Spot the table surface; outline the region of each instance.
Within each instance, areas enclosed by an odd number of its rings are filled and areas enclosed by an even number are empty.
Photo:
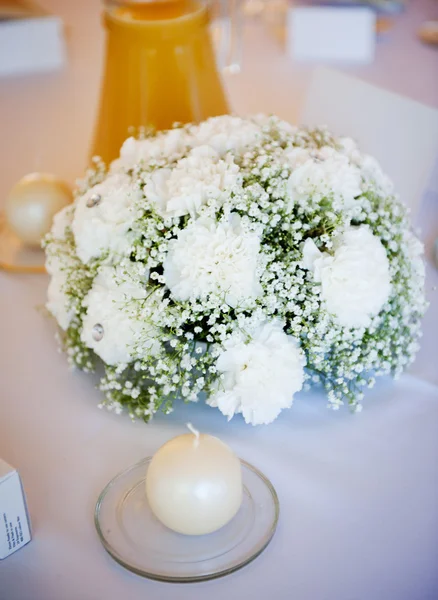
[[[411,372],[395,383],[386,379],[370,392],[361,415],[327,411],[324,397],[315,393],[299,395],[293,408],[268,427],[248,427],[237,417],[228,424],[219,412],[201,404],[179,407],[168,417],[159,416],[148,426],[95,409],[100,397],[89,376],[69,370],[53,339],[54,325],[37,309],[45,303],[46,276],[0,275],[0,456],[20,470],[28,499],[34,538],[30,544],[0,564],[0,599],[5,600],[68,600],[135,599],[260,598],[311,600],[430,600],[438,598],[438,434],[438,374],[437,369],[438,303],[434,289],[438,283],[438,273],[430,261],[432,244],[438,232],[438,200],[435,192],[427,191],[418,218],[427,250],[427,293],[432,305],[425,319],[423,347]],[[229,577],[194,585],[166,584],[145,580],[122,569],[104,551],[94,531],[93,512],[98,493],[115,473],[153,452],[168,439],[182,432],[187,421],[229,443],[238,455],[264,471],[277,489],[281,506],[280,524],[271,544],[257,560]],[[102,50],[98,1],[46,0],[40,4],[65,18],[70,63],[62,73],[0,81],[0,157],[4,167],[0,184],[0,199],[21,175],[35,169],[52,171],[71,181],[83,171],[96,108]],[[283,55],[277,38],[265,36],[259,44],[260,26],[253,24],[246,32],[247,51],[243,74],[226,81],[234,109],[241,113],[269,111],[295,121],[303,102],[311,68],[297,65]],[[398,20],[392,32],[379,43],[375,64],[346,71],[432,106],[438,106],[437,50],[418,44],[414,30],[424,19],[434,17],[434,1],[415,0]]]

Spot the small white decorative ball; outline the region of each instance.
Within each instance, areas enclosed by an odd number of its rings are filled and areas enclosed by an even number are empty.
[[[185,434],[172,439],[160,448],[153,457],[148,469],[146,479],[146,493],[150,508],[156,517],[169,528],[179,533],[190,535],[199,535],[212,533],[228,523],[237,513],[242,502],[242,477],[240,461],[228,446],[215,436]]]
[[[10,228],[24,244],[39,246],[43,237],[50,231],[54,215],[72,201],[72,193],[69,186],[52,175],[43,173],[31,173],[22,178],[12,189],[5,204],[5,214],[7,222]]]

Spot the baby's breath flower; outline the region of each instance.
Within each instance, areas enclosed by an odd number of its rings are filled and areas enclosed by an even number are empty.
[[[363,390],[374,385],[377,376],[388,374],[398,377],[414,358],[421,334],[420,321],[425,309],[423,247],[411,230],[407,211],[393,194],[392,185],[373,158],[361,153],[352,139],[333,137],[326,129],[299,129],[275,117],[258,116],[247,119],[225,116],[155,134],[141,131],[138,139],[128,138],[109,170],[99,159],[79,183],[75,203],[57,214],[45,243],[50,280],[47,307],[60,325],[60,336],[70,365],[91,372],[101,359],[105,373],[99,384],[105,397],[98,407],[149,421],[158,410],[171,414],[175,400],[197,401],[201,393],[228,417],[241,412],[248,423],[268,423],[292,403],[294,392],[317,384],[325,387],[329,407],[336,410],[347,404],[355,412],[362,410]]]

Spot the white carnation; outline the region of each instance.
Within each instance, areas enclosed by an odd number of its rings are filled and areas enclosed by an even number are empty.
[[[321,282],[321,295],[329,312],[334,315],[340,324],[347,327],[365,327],[369,325],[372,317],[378,314],[389,297],[391,289],[389,263],[385,249],[380,241],[371,231],[366,224],[359,227],[349,227],[340,238],[335,241],[333,255],[320,252],[310,238],[306,240],[303,250],[303,267],[313,270],[315,281]]]
[[[59,325],[63,330],[67,329],[74,314],[74,309],[70,300],[65,293],[65,287],[67,282],[68,272],[65,268],[65,262],[63,267],[58,261],[53,260],[51,263],[51,277],[47,292],[47,300],[46,307],[55,318]]]
[[[366,184],[372,183],[382,195],[389,195],[393,194],[394,188],[392,181],[383,172],[379,163],[374,157],[360,152],[355,141],[347,136],[339,140],[342,152],[348,157],[351,162],[360,168],[362,178]]]
[[[310,149],[301,147],[294,147],[286,151],[286,156],[289,163],[293,170],[294,170],[303,165],[307,162],[312,160],[312,153]]]
[[[74,211],[74,205],[68,205],[59,211],[54,217],[50,233],[50,237],[55,243],[55,251],[49,250],[46,254],[46,261],[45,268],[50,275],[53,275],[63,269],[63,259],[68,261],[68,257],[65,252],[60,253],[57,243],[65,241],[67,228],[71,227]]]
[[[63,330],[67,330],[74,314],[74,310],[70,305],[67,297],[64,291],[64,287],[66,282],[65,278],[59,273],[53,276],[50,281],[47,292],[47,300],[46,307],[56,320],[59,325]]]
[[[93,283],[92,287],[82,303],[88,309],[83,319],[83,326],[80,339],[109,365],[125,364],[133,359],[136,342],[148,335],[150,342],[147,347],[153,355],[159,343],[159,334],[156,328],[138,317],[133,300],[141,300],[146,298],[149,292],[146,286],[148,278],[148,272],[142,264],[125,261],[116,267],[105,266],[101,268]],[[93,328],[98,324],[103,327],[103,338],[97,341],[93,334]]]
[[[270,129],[274,129],[276,132],[289,137],[289,138],[294,135],[298,132],[297,126],[283,120],[276,116],[260,113],[251,117],[251,121],[257,125],[260,128],[269,130]]]
[[[128,138],[123,144],[120,151],[120,157],[111,163],[111,171],[114,172],[121,169],[130,169],[140,163],[148,164],[161,158],[168,160],[174,156],[179,156],[183,154],[187,147],[189,142],[189,137],[184,129],[175,129],[160,133],[155,137],[143,139]]]
[[[237,153],[241,153],[247,148],[255,144],[257,140],[261,135],[260,129],[254,122],[233,116],[225,115],[211,118],[192,128],[191,133],[193,137],[192,145],[207,145],[212,147],[221,157],[230,151]]]
[[[56,251],[47,252],[46,263],[46,269],[51,277],[47,293],[47,300],[46,307],[55,318],[59,325],[63,330],[67,329],[74,314],[74,310],[72,304],[71,299],[66,296],[65,289],[69,271],[73,266],[71,258],[66,252]],[[50,232],[52,239],[59,241],[65,240],[66,229],[71,226],[73,215],[73,206],[70,205],[65,207],[54,216],[52,227]]]
[[[349,159],[356,163],[360,160],[360,152],[358,148],[357,144],[355,140],[349,137],[343,137],[339,139],[339,145],[342,152],[347,155]]]
[[[309,151],[296,147],[287,154],[292,168],[292,172],[289,181],[289,189],[292,203],[297,202],[305,206],[311,198],[315,202],[327,197],[333,198],[333,206],[339,210],[351,209],[355,203],[355,198],[361,195],[361,178],[360,171],[357,166],[351,164],[347,156],[329,147],[324,147],[318,150]]]
[[[234,162],[231,156],[227,156],[224,160],[220,159],[215,151],[207,146],[202,146],[192,150],[186,158],[181,159],[173,169],[166,168],[155,170],[147,180],[144,190],[145,195],[156,207],[158,212],[164,217],[178,217],[190,214],[193,218],[197,215],[202,207],[210,200],[214,200],[220,205],[229,198],[231,190],[239,181],[239,168]]]
[[[284,333],[282,322],[277,319],[270,322],[266,322],[258,327],[247,342],[239,335],[232,336],[225,344],[224,350],[218,358],[216,367],[224,376],[217,385],[217,392],[209,398],[208,403],[212,406],[218,407],[220,411],[230,419],[237,413],[242,413],[246,422],[254,425],[271,423],[283,409],[292,406],[293,394],[301,390],[304,378],[304,359],[294,338]]]
[[[70,227],[73,219],[74,207],[72,204],[66,206],[62,209],[54,216],[51,231],[51,236],[56,239],[64,241],[67,227]]]
[[[257,233],[246,231],[242,228],[240,217],[233,213],[227,221],[217,222],[211,219],[201,218],[191,223],[179,233],[178,238],[170,242],[168,254],[163,264],[165,281],[175,299],[184,301],[193,298],[198,298],[213,294],[218,295],[223,294],[225,301],[232,306],[248,306],[262,291],[257,274],[257,268],[260,245],[260,239]]]
[[[114,255],[126,255],[130,250],[133,238],[129,231],[136,217],[135,203],[141,196],[140,190],[135,187],[128,175],[122,174],[110,175],[106,180],[90,189],[81,197],[77,200],[76,207],[72,228],[77,248],[77,255],[83,263],[87,263],[93,258],[97,258],[107,251]],[[94,206],[87,206],[87,203],[94,194],[100,196],[100,201]]]

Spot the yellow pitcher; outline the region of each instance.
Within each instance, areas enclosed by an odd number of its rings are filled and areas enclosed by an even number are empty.
[[[107,0],[104,4],[104,22],[107,32],[106,60],[99,112],[92,154],[100,156],[107,162],[117,157],[122,143],[128,136],[130,127],[153,127],[157,129],[167,129],[175,123],[198,122],[209,117],[227,113],[228,106],[222,85],[210,34],[210,25],[213,9],[220,14],[223,27],[222,60],[230,58],[238,35],[239,19],[232,18],[239,0],[226,0],[213,2],[198,0],[160,0],[138,1]]]

